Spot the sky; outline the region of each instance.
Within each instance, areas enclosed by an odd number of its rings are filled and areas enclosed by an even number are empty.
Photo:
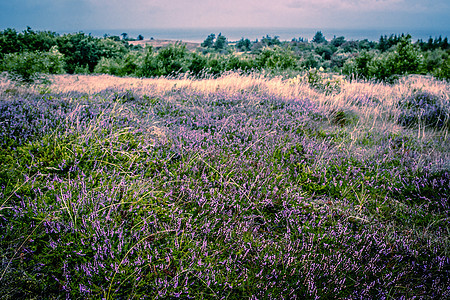
[[[235,27],[318,28],[379,29],[402,28],[444,30],[450,29],[450,0],[0,0],[0,29],[13,28],[23,31],[28,26],[35,30],[46,30],[57,31],[66,30],[75,32],[88,29],[116,29],[183,28],[226,28]]]

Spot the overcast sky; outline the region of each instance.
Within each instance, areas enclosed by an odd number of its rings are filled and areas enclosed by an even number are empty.
[[[0,0],[0,29],[11,28],[22,30],[29,26],[36,30],[48,30],[57,31],[62,30],[77,31],[89,29],[122,29],[183,28],[254,27],[342,28],[359,28],[366,29],[401,28],[445,30],[450,29],[450,0]]]

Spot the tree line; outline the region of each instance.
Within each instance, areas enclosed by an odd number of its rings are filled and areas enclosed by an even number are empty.
[[[360,40],[346,40],[344,36],[334,37],[329,41],[319,30],[311,41],[301,37],[294,38],[290,41],[280,41],[279,36],[272,37],[268,35],[253,41],[243,38],[236,42],[229,42],[225,35],[210,33],[196,51],[189,51],[181,42],[159,49],[150,47],[132,46],[127,42],[133,40],[125,33],[120,36],[105,36],[101,39],[82,32],[61,35],[50,31],[35,31],[28,27],[25,31],[19,32],[10,28],[0,31],[0,71],[6,71],[12,76],[25,81],[33,81],[38,74],[79,73],[87,74],[96,73],[103,73],[121,76],[135,76],[142,77],[169,76],[187,73],[193,76],[218,75],[227,71],[249,72],[266,70],[273,74],[282,74],[286,76],[295,76],[302,72],[312,69],[348,75],[354,78],[391,82],[401,76],[409,74],[428,74],[447,81],[450,77],[450,48],[447,37],[430,38],[426,41],[420,40],[413,42],[411,36],[407,34],[383,36],[378,41]],[[143,36],[139,35],[137,40],[142,40]]]

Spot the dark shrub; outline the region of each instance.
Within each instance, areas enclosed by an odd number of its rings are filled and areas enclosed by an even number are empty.
[[[448,128],[450,124],[450,111],[449,107],[445,105],[440,97],[426,92],[418,92],[401,100],[399,103],[400,108],[402,109],[398,119],[399,124],[406,127],[415,127],[421,125],[438,129]]]

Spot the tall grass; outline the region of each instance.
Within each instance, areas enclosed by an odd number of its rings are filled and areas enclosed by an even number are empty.
[[[394,85],[330,78],[305,76],[289,79],[254,74],[245,76],[230,73],[221,77],[196,80],[187,77],[148,79],[59,75],[50,78],[52,83],[20,86],[3,78],[0,84],[0,129],[1,143],[0,164],[1,292],[5,298],[121,298],[316,299],[449,298],[449,220],[450,176],[448,126],[450,108],[448,83],[424,77],[406,77]],[[424,108],[410,104],[424,95],[432,100],[434,123],[413,115]]]

